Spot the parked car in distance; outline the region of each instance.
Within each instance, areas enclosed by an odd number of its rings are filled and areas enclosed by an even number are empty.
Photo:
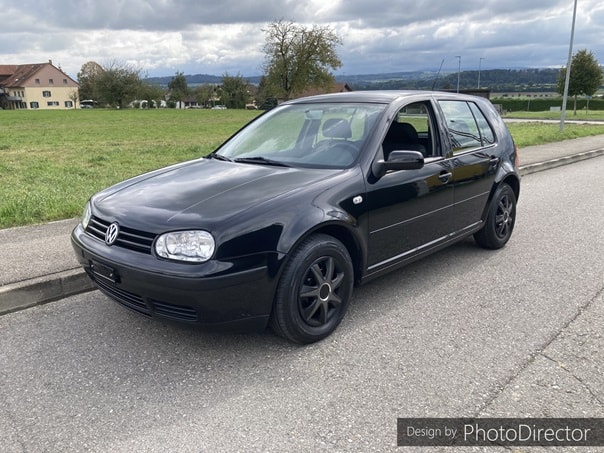
[[[278,334],[294,342],[311,343],[329,336],[343,320],[355,287],[472,235],[479,246],[497,250],[507,244],[514,228],[520,186],[517,149],[501,118],[487,99],[441,92],[375,91],[323,95],[284,102],[253,120],[208,156],[163,168],[125,181],[93,195],[86,205],[81,223],[72,231],[72,243],[78,260],[102,292],[128,308],[149,317],[209,327],[258,328],[269,326]]]
[[[80,108],[83,109],[91,109],[95,107],[98,103],[96,101],[92,100],[81,100],[80,103]]]
[[[226,110],[227,108],[226,106],[222,105],[216,105],[211,108],[214,110]]]

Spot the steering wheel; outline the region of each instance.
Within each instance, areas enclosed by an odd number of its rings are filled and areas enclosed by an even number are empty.
[[[331,146],[327,151],[334,159],[337,162],[345,163],[347,164],[353,162],[356,158],[358,153],[358,149],[356,145],[350,142],[346,141],[336,141],[338,142],[333,142]]]

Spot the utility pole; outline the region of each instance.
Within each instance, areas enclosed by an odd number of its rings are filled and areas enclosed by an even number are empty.
[[[457,86],[457,93],[459,93],[460,85],[460,78],[461,60],[461,56],[456,56],[457,59],[458,57],[458,69]]]
[[[563,102],[561,114],[560,125],[560,131],[562,132],[564,129],[564,123],[566,114],[566,110],[570,77],[571,66],[572,60],[572,52],[574,36],[575,25],[577,6],[577,0],[574,0],[574,5],[572,22],[570,42],[567,62],[565,82],[563,98]]]
[[[478,81],[477,88],[480,89],[480,84],[481,66],[481,61],[486,58],[480,57],[479,60],[478,77]]]

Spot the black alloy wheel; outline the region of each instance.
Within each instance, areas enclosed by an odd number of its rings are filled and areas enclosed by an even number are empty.
[[[502,183],[496,191],[491,202],[484,227],[474,235],[476,242],[481,246],[488,249],[497,249],[501,248],[507,243],[511,236],[515,224],[516,212],[516,199],[515,194],[509,185]]]
[[[278,334],[291,341],[304,344],[319,341],[332,333],[340,323],[346,312],[352,293],[354,277],[350,255],[343,244],[330,236],[321,234],[309,237],[294,251],[284,270],[277,289],[270,327]]]

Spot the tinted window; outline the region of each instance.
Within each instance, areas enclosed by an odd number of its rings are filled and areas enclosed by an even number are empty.
[[[477,105],[471,102],[459,101],[440,101],[439,103],[445,116],[448,130],[452,145],[454,154],[470,149],[488,146],[494,143],[495,139],[491,127]]]
[[[482,112],[475,103],[469,103],[471,110],[474,115],[477,122],[480,133],[481,133],[482,143],[483,146],[487,146],[495,143],[495,138],[492,130],[488,122]]]

